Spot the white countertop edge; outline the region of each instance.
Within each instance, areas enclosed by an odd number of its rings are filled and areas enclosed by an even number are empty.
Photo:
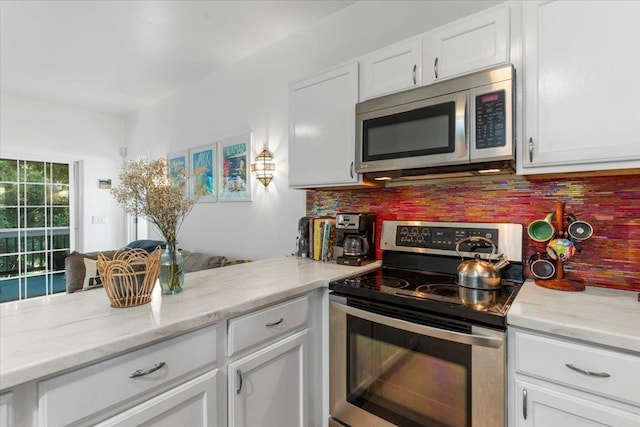
[[[584,292],[565,292],[548,289],[535,285],[534,280],[528,280],[523,286],[507,314],[508,325],[545,333],[599,345],[627,352],[640,354],[640,303],[637,299],[638,292],[588,286]]]

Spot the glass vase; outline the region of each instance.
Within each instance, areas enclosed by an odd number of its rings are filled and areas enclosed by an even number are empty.
[[[160,265],[159,279],[162,291],[162,294],[169,295],[176,294],[182,291],[182,287],[184,280],[184,262],[182,254],[175,249],[175,244],[167,244],[166,247],[161,256]]]

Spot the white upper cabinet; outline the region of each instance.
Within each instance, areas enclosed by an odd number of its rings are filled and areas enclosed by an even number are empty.
[[[289,90],[289,156],[290,164],[289,183],[292,188],[305,188],[362,184],[361,175],[354,173],[355,143],[355,105],[358,100],[358,64],[354,62],[290,85]]]
[[[524,23],[523,35],[524,73],[524,125],[518,173],[522,174],[620,169],[640,166],[640,89],[638,43],[640,39],[640,27],[637,23],[640,12],[640,1],[575,1],[533,2],[527,1],[523,3]]]
[[[432,30],[424,35],[424,48],[423,83],[428,84],[441,80],[509,62],[509,51],[510,33],[509,18],[510,10],[508,5],[501,6],[484,11]]]
[[[360,101],[378,96],[419,86],[422,82],[422,37],[415,37],[378,50],[360,58]]]

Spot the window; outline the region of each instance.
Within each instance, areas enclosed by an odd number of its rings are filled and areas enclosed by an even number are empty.
[[[0,302],[4,302],[61,292],[65,291],[64,273],[65,269],[65,259],[70,250],[72,211],[70,204],[70,164],[0,158]]]

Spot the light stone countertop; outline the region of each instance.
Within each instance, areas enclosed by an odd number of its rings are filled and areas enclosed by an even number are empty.
[[[582,292],[565,292],[548,289],[535,285],[534,280],[527,280],[518,294],[508,313],[507,320],[509,325],[597,344],[640,354],[640,303],[637,297],[638,291],[625,291],[589,286]]]
[[[328,285],[329,281],[363,272],[378,267],[379,262],[360,267],[354,267],[286,257],[281,257],[187,274],[182,293],[163,297],[157,284],[150,303],[132,308],[112,308],[105,291],[100,289],[70,294],[59,294],[20,301],[0,304],[0,390],[5,390],[20,384],[135,348],[161,339],[168,338],[248,312]]]
[[[379,262],[362,267],[351,267],[286,257],[282,257],[187,274],[182,294],[162,297],[157,286],[150,304],[129,308],[111,308],[105,292],[101,289],[71,294],[61,294],[0,304],[0,390],[5,390],[20,384],[123,352],[161,339],[168,338],[248,312],[326,286],[330,280],[361,273],[379,266]],[[538,287],[530,280],[524,284],[510,310],[507,318],[510,325],[634,352],[640,354],[640,303],[635,292],[589,287],[583,292],[561,292]]]

